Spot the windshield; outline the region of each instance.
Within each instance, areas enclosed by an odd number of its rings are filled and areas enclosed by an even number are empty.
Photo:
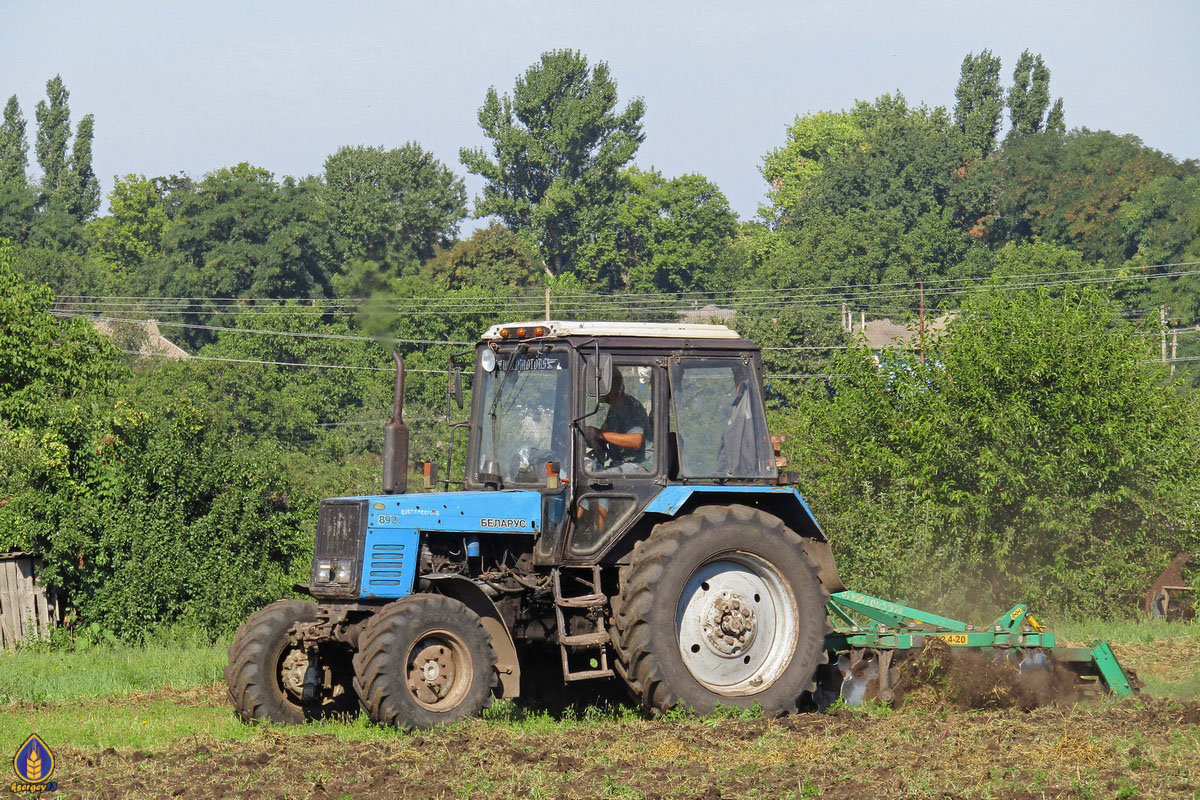
[[[475,466],[475,475],[497,470],[504,485],[523,484],[544,484],[546,477],[546,462],[555,461],[562,465],[566,464],[569,426],[569,375],[567,354],[562,352],[514,354],[510,351],[497,354],[495,370],[482,372],[478,456]],[[488,470],[488,461],[496,464]]]

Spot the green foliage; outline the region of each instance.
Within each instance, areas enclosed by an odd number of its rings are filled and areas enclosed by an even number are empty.
[[[811,391],[797,417],[807,445],[792,458],[809,472],[810,499],[841,551],[842,574],[851,583],[917,601],[939,598],[940,591],[1002,603],[1013,597],[1089,613],[1133,608],[1147,580],[1173,553],[1197,546],[1197,488],[1186,467],[1199,456],[1196,401],[1159,382],[1159,374],[1147,367],[1150,343],[1135,326],[1121,320],[1112,302],[1096,291],[1018,292],[999,286],[971,297],[945,334],[929,344],[925,363],[906,353],[884,354],[879,369],[862,353],[851,352],[838,360],[832,401],[824,390]],[[932,564],[947,578],[929,574]]]
[[[510,290],[544,283],[542,269],[536,265],[528,247],[522,239],[500,224],[494,222],[487,227],[476,230],[470,238],[459,242],[452,247],[439,249],[423,266],[423,271],[440,286],[450,289],[458,289],[471,286],[497,290]]]
[[[8,99],[4,110],[3,121],[0,125],[0,185],[19,184],[23,186],[27,181],[26,168],[28,164],[28,143],[26,137],[26,124],[19,105],[17,97],[13,95]]]
[[[70,127],[69,93],[58,74],[46,83],[47,99],[39,101],[34,111],[38,126],[35,149],[39,165],[42,170],[41,190],[44,198],[53,198],[59,190],[68,167],[67,158]]]
[[[633,168],[627,172],[629,190],[617,211],[615,261],[608,269],[601,270],[601,277],[609,288],[648,292],[685,292],[710,289],[709,277],[736,230],[736,218],[720,188],[702,175],[690,174],[667,180],[657,171],[643,171]]]
[[[172,188],[164,199],[172,224],[161,234],[165,258],[152,260],[140,278],[148,293],[184,297],[242,297],[294,298],[327,296],[330,292],[329,245],[325,215],[318,200],[320,186],[310,181],[298,182],[289,177],[277,184],[269,171],[244,163],[215,171],[193,186],[186,183]],[[186,321],[199,322],[213,318],[196,315]]]
[[[1009,91],[1007,98],[1012,126],[1009,138],[1017,138],[1052,129],[1051,124],[1059,131],[1064,127],[1062,101],[1058,98],[1048,120],[1047,111],[1050,106],[1050,93],[1049,89],[1050,71],[1040,55],[1034,55],[1028,50],[1024,50],[1018,60],[1013,73],[1013,84]]]
[[[1035,236],[1069,246],[1081,252],[1087,260],[1118,264],[1140,254],[1164,261],[1178,260],[1200,237],[1200,228],[1195,225],[1198,204],[1195,178],[1200,172],[1192,161],[1183,163],[1145,146],[1137,137],[1082,129],[1063,136],[1032,135],[1007,143],[1000,156],[1002,188],[997,205],[1009,239],[1022,239]]]
[[[81,319],[59,320],[48,311],[53,298],[46,288],[27,284],[10,268],[11,247],[0,248],[0,469],[5,502],[0,505],[0,548],[38,551],[45,564],[43,576],[77,611],[80,621],[134,640],[153,625],[179,620],[210,633],[229,629],[250,609],[278,597],[307,560],[310,543],[306,529],[315,509],[315,497],[297,493],[291,486],[278,446],[245,438],[187,393],[172,395],[133,390],[130,401],[116,398],[116,381],[125,371],[113,346]]]
[[[105,260],[114,274],[124,281],[145,270],[156,260],[163,257],[162,240],[171,223],[159,181],[132,174],[114,178],[114,186],[109,196],[109,214],[93,222],[87,229],[92,254]]]
[[[337,248],[342,258],[364,258],[387,264],[397,273],[432,256],[437,246],[446,246],[456,237],[459,222],[466,214],[466,193],[462,179],[413,141],[397,149],[362,147],[343,147],[326,159],[322,197],[330,210],[330,220],[337,238]]]
[[[981,155],[988,155],[994,150],[1001,123],[1001,119],[1005,103],[1000,81],[1001,60],[986,49],[977,56],[971,52],[964,58],[961,68],[960,79],[955,92],[954,120],[966,137],[968,145]]]
[[[863,144],[864,134],[853,114],[848,112],[822,112],[797,118],[788,129],[785,145],[769,152],[765,157],[760,171],[770,186],[768,193],[773,205],[768,209],[764,208],[764,215],[775,217],[789,213],[808,197],[826,162]]]
[[[119,375],[120,366],[115,349],[82,319],[59,320],[48,312],[54,297],[47,288],[28,284],[13,268],[14,252],[11,246],[0,239],[0,418],[21,424],[36,421],[47,407],[104,389]]]
[[[99,184],[92,167],[92,144],[94,136],[94,116],[89,114],[83,117],[79,123],[73,143],[71,155],[60,192],[62,205],[71,216],[80,221],[86,220],[94,215],[99,206],[100,196]]]
[[[591,68],[582,53],[564,50],[547,52],[517,80],[513,94],[501,96],[491,87],[477,116],[481,129],[492,142],[493,161],[481,148],[461,150],[460,157],[467,170],[486,179],[483,196],[475,201],[476,216],[497,215],[513,231],[527,237],[553,274],[582,270],[577,258],[580,249],[610,223],[620,191],[620,170],[631,160],[643,138],[641,123],[644,107],[641,99],[632,100],[621,113],[616,112],[617,88],[604,61]]]

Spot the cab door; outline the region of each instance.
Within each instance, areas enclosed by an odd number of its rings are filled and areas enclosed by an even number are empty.
[[[596,564],[610,546],[625,533],[641,511],[660,490],[665,469],[664,437],[667,399],[665,370],[654,358],[613,355],[613,390],[603,398],[590,397],[582,391],[582,418],[575,427],[575,485],[567,522],[568,533],[562,559],[565,564]],[[604,438],[603,433],[615,433],[626,437],[635,432],[642,433],[641,447],[620,446]]]

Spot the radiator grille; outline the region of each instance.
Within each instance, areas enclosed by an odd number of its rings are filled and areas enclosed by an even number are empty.
[[[338,558],[357,558],[366,527],[367,501],[326,502],[322,503],[319,512],[316,540],[316,554],[323,557]]]
[[[319,510],[310,586],[313,597],[346,599],[358,597],[361,566],[361,554],[368,521],[367,501],[323,501]],[[317,566],[319,561],[324,560],[347,559],[351,561],[351,579],[349,584],[318,584]]]

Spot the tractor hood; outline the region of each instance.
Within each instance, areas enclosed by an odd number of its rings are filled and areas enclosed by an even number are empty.
[[[366,501],[368,512],[368,529],[404,529],[428,531],[535,534],[540,532],[542,512],[541,494],[535,491],[517,490],[497,491],[465,491],[365,496],[338,499],[348,501]]]

